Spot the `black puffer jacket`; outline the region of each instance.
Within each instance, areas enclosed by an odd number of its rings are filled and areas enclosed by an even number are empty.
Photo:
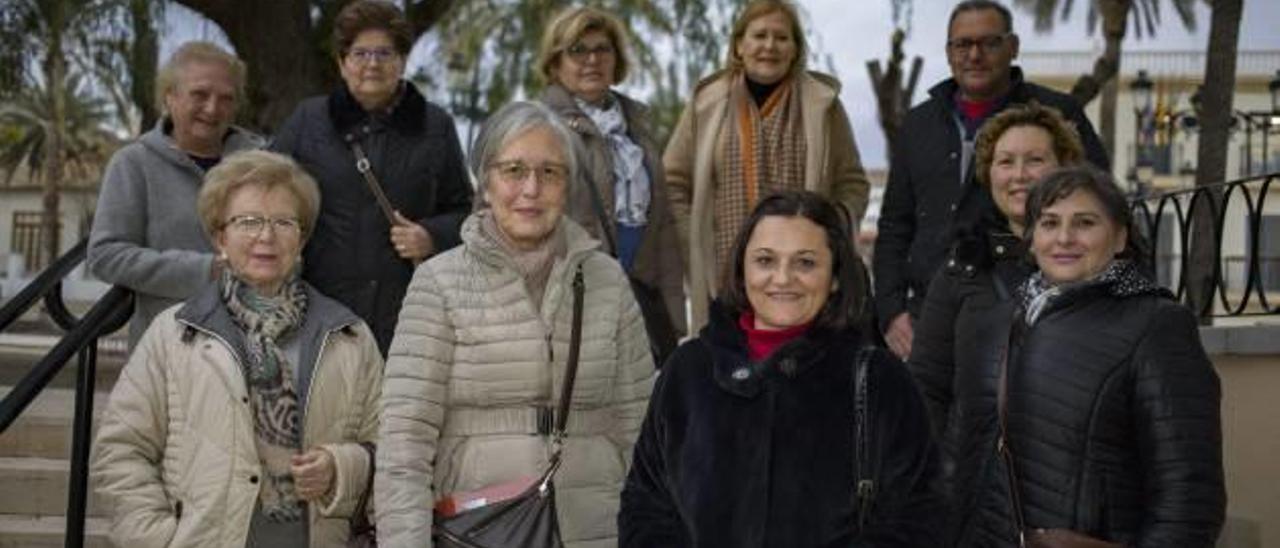
[[[922,390],[941,449],[943,491],[948,503],[948,539],[955,539],[972,518],[976,479],[973,471],[982,469],[995,439],[990,410],[996,405],[995,381],[999,371],[993,365],[1008,333],[1007,326],[1016,306],[1014,296],[1017,289],[1035,269],[1026,258],[1024,243],[996,220],[990,219],[977,228],[960,230],[947,261],[932,282],[916,327],[914,343],[908,366]]]
[[[853,367],[859,346],[857,332],[810,333],[781,347],[761,363],[748,364],[744,333],[721,307],[713,305],[711,319],[699,337],[677,348],[658,379],[623,493],[618,525],[621,547],[814,547],[821,546],[936,547],[941,523],[940,498],[932,488],[936,473],[936,452],[920,397],[910,377],[896,360],[877,350],[868,371],[872,467],[878,467],[876,498],[865,529],[859,534],[855,522]]]
[[[909,111],[900,129],[878,222],[878,231],[873,259],[877,316],[882,328],[901,312],[908,311],[916,317],[927,289],[947,253],[955,228],[974,224],[994,210],[988,190],[974,181],[972,162],[966,172],[962,174],[963,142],[954,102],[958,87],[953,79],[948,79],[930,89],[930,98]],[[1079,131],[1089,161],[1100,168],[1109,170],[1109,163],[1102,145],[1084,112],[1071,97],[1025,81],[1019,68],[1012,67],[1013,87],[999,108],[1034,101],[1058,109]]]
[[[369,115],[343,87],[329,96],[313,97],[302,102],[277,133],[272,149],[292,156],[318,181],[322,196],[319,220],[304,252],[304,277],[317,289],[347,306],[371,327],[382,353],[386,355],[414,264],[398,257],[389,240],[390,226],[355,165],[356,160],[343,136],[357,134],[375,175],[393,207],[405,217],[422,225],[430,233],[437,254],[459,244],[459,226],[471,209],[472,189],[452,118],[441,108],[425,100],[412,84],[404,84],[404,93],[390,114]]]
[[[1224,519],[1225,499],[1221,454],[1220,395],[1218,378],[1202,347],[1193,315],[1128,267],[1117,280],[1069,290],[1046,305],[1032,326],[1025,323],[1022,306],[998,325],[1006,330],[983,328],[957,346],[957,367],[953,374],[948,435],[960,434],[946,444],[959,456],[951,485],[954,508],[963,509],[953,529],[955,546],[987,548],[1017,545],[1006,468],[996,452],[1001,347],[1008,333],[1008,433],[1028,528],[1067,528],[1131,547],[1212,547]],[[932,395],[943,391],[932,372],[920,375]]]

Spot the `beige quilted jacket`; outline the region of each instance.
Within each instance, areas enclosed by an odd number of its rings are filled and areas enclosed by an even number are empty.
[[[646,409],[654,373],[642,320],[623,272],[578,225],[564,218],[559,227],[567,237],[568,253],[554,265],[538,314],[512,260],[479,227],[486,210],[473,214],[462,226],[463,245],[420,265],[408,291],[391,349],[384,382],[375,497],[380,547],[430,546],[431,512],[436,497],[539,474],[547,464],[551,444],[536,432],[537,408],[557,402],[568,350],[572,311],[572,277],[581,263],[585,282],[583,341],[562,465],[555,479],[559,527],[568,548],[616,546],[616,514],[633,444]]]
[[[100,494],[106,497],[112,510],[110,536],[114,545],[132,548],[165,547],[244,547],[258,496],[261,467],[254,443],[254,429],[234,334],[215,290],[211,288],[189,302],[172,307],[155,318],[123,370],[103,414],[93,450],[92,474]],[[324,447],[335,456],[336,476],[331,499],[310,506],[310,546],[343,547],[348,533],[348,520],[366,487],[369,460],[359,441],[371,441],[377,431],[377,410],[383,364],[369,328],[345,308],[311,290],[307,318],[298,333],[304,367],[314,366],[304,412],[304,447]]]

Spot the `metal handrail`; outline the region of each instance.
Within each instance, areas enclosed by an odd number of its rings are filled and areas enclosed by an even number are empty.
[[[1162,194],[1137,200],[1132,203],[1135,220],[1151,239],[1150,259],[1153,265],[1162,259],[1179,258],[1178,279],[1170,288],[1181,301],[1199,305],[1198,314],[1202,317],[1227,317],[1269,315],[1280,315],[1280,307],[1269,301],[1263,277],[1263,264],[1276,258],[1262,256],[1263,218],[1272,185],[1280,181],[1280,172],[1166,192]],[[1211,278],[1204,302],[1192,303],[1188,284],[1193,263],[1190,256],[1196,217],[1205,216],[1211,231],[1213,264],[1209,269]],[[1229,214],[1242,208],[1246,218],[1244,255],[1223,252]],[[1224,262],[1244,264],[1243,291],[1239,292],[1239,301],[1233,302],[1230,282],[1224,274]],[[1162,253],[1161,228],[1168,218],[1177,229],[1177,254]]]
[[[120,328],[132,316],[133,303],[132,292],[120,286],[111,287],[82,318],[76,318],[69,311],[62,297],[61,284],[66,275],[85,258],[88,240],[83,240],[47,268],[14,297],[0,307],[0,331],[5,330],[43,298],[50,316],[66,333],[58,342],[13,388],[0,402],[0,433],[6,431],[18,417],[64,367],[73,355],[78,355],[72,442],[64,543],[69,548],[83,547],[88,491],[88,464],[96,372],[97,342],[99,338]]]

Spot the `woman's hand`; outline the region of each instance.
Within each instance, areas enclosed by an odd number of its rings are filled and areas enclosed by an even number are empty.
[[[418,263],[430,255],[434,247],[430,234],[422,226],[403,217],[399,212],[395,210],[394,215],[395,224],[391,227],[390,240],[399,257]]]
[[[900,313],[889,323],[887,332],[885,334],[885,339],[892,352],[900,359],[904,361],[908,359],[910,355],[913,343],[914,333],[913,325],[907,312]]]
[[[320,499],[330,492],[334,484],[335,472],[334,458],[326,449],[316,448],[299,455],[291,456],[291,471],[298,497],[307,501],[315,501]]]

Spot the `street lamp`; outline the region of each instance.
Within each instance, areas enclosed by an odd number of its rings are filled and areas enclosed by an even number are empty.
[[[1135,109],[1139,109],[1149,111],[1152,109],[1152,95],[1154,87],[1154,82],[1150,79],[1146,70],[1139,70],[1136,78],[1130,85],[1130,89],[1134,99]],[[1273,104],[1277,93],[1273,90]]]

